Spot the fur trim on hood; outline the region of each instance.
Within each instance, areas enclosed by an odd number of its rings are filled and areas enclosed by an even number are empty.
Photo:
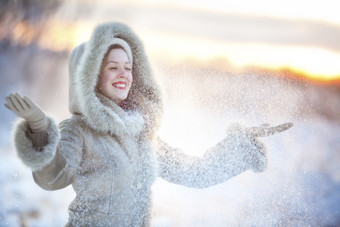
[[[92,128],[104,133],[109,132],[115,134],[128,133],[131,129],[143,123],[140,118],[142,117],[144,121],[143,129],[147,137],[153,137],[155,132],[158,128],[163,109],[160,90],[153,76],[148,59],[145,53],[143,45],[137,36],[129,27],[124,24],[116,22],[110,22],[97,26],[90,40],[76,47],[71,53],[69,63],[70,80],[69,95],[69,109],[72,114],[81,114]],[[117,106],[113,109],[103,104],[96,94],[96,87],[98,80],[101,65],[105,54],[110,46],[116,43],[117,38],[125,41],[131,49],[133,61],[132,73],[133,77],[133,82],[128,97],[124,102],[124,109],[127,114],[120,114],[116,111],[121,107]]]

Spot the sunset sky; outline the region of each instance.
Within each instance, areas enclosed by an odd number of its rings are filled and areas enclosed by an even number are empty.
[[[55,16],[50,19],[50,23],[40,41],[40,45],[49,48],[59,50],[66,49],[70,50],[81,42],[88,40],[94,26],[102,22],[115,20],[127,23],[140,35],[150,56],[163,61],[182,61],[189,58],[204,62],[213,59],[224,59],[236,67],[255,66],[273,69],[288,68],[298,73],[306,74],[310,77],[319,79],[330,80],[340,78],[340,14],[335,0],[315,1],[299,0],[271,1],[267,0],[253,1],[248,0],[232,1],[212,0],[208,1],[198,0],[168,0],[158,1],[154,0],[140,1],[135,0],[115,1],[104,0],[96,1],[79,1],[66,1],[58,10]],[[17,25],[17,34],[22,34],[24,25]]]

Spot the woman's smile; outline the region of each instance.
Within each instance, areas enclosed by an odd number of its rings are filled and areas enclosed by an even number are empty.
[[[131,70],[132,66],[127,54],[122,48],[115,48],[110,51],[102,69],[97,88],[103,95],[109,98],[116,103],[119,104],[127,98],[131,85],[133,81],[132,72]]]
[[[127,85],[127,83],[122,81],[120,81],[113,83],[112,86],[118,89],[125,90]]]

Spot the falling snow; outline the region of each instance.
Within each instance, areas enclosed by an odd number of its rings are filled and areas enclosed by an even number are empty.
[[[248,72],[236,75],[228,72],[190,66],[169,65],[159,64],[155,65],[165,94],[165,114],[160,132],[161,137],[174,147],[180,147],[186,154],[201,158],[206,150],[213,146],[225,137],[228,123],[238,121],[251,126],[264,123],[277,124],[289,121],[294,122],[294,127],[288,131],[269,137],[263,138],[268,150],[268,169],[262,173],[247,171],[223,183],[204,189],[195,189],[171,184],[159,178],[152,188],[153,196],[152,226],[270,226],[274,225],[287,226],[319,226],[340,225],[340,174],[339,169],[340,127],[336,109],[327,109],[322,98],[325,94],[330,97],[329,102],[338,107],[339,91],[332,87],[328,88],[286,78]],[[71,187],[58,191],[51,192],[42,190],[33,181],[30,171],[17,158],[10,139],[11,123],[16,119],[2,106],[1,116],[4,123],[1,127],[1,168],[0,226],[63,226],[68,219],[67,208],[75,196]],[[12,75],[15,70],[16,80],[1,77],[8,86],[3,87],[1,93],[2,101],[8,93],[18,90],[29,92],[48,112],[54,113],[60,121],[65,118],[67,107],[66,94],[55,95],[51,94],[65,88],[67,57],[33,49],[33,66],[43,57],[52,57],[58,60],[61,70],[53,80],[45,79],[43,83],[38,81],[51,69],[47,67],[40,72],[32,70],[30,88],[24,88],[23,79],[27,68],[14,69],[3,62],[12,62],[16,57],[15,53],[1,55],[2,70]],[[44,94],[45,89],[52,91],[45,97],[40,95],[39,91]]]

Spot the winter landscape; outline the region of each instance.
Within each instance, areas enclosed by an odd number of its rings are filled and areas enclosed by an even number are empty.
[[[257,65],[245,67],[236,67],[232,59],[220,57],[202,57],[206,46],[199,50],[191,49],[188,40],[187,51],[197,51],[197,55],[178,58],[178,49],[185,48],[174,41],[189,29],[192,36],[200,36],[196,27],[187,27],[190,20],[195,18],[197,11],[188,11],[188,16],[183,18],[185,9],[178,10],[183,19],[170,26],[171,17],[161,20],[174,35],[168,40],[170,44],[164,48],[161,25],[152,21],[152,16],[141,17],[142,11],[160,17],[150,1],[145,7],[131,1],[126,5],[119,3],[111,8],[115,14],[111,16],[103,9],[107,1],[95,5],[95,13],[91,13],[89,1],[75,1],[44,4],[31,0],[26,6],[18,0],[16,5],[6,1],[1,5],[0,64],[0,98],[3,102],[8,93],[15,92],[28,95],[46,111],[54,115],[58,122],[71,116],[68,112],[68,57],[70,49],[88,37],[88,33],[78,33],[86,35],[70,43],[65,41],[74,34],[62,34],[59,41],[53,37],[46,43],[45,32],[50,31],[49,26],[73,29],[88,13],[93,21],[87,19],[90,27],[102,20],[123,20],[140,29],[146,50],[150,50],[151,64],[163,89],[165,104],[164,120],[159,135],[172,146],[182,148],[187,154],[199,156],[224,138],[225,130],[229,123],[237,121],[250,126],[267,123],[274,125],[293,121],[294,127],[282,133],[262,138],[268,149],[269,167],[264,173],[245,172],[222,184],[205,189],[194,189],[175,185],[158,178],[153,187],[153,213],[152,226],[329,226],[340,226],[340,86],[339,79],[312,78],[288,68],[275,69]],[[0,194],[0,226],[64,226],[68,217],[67,208],[75,195],[71,186],[59,191],[44,191],[35,184],[29,169],[23,165],[16,155],[13,144],[11,132],[13,123],[18,119],[1,104],[0,111],[1,120],[0,131]],[[300,47],[307,43],[326,48],[339,55],[340,45],[327,36],[339,37],[339,24],[325,25],[321,28],[326,39],[321,34],[319,40],[308,39],[308,34],[314,33],[305,28],[316,28],[299,19],[295,24],[308,26],[299,29],[280,24],[274,20],[268,22],[268,34],[302,29],[301,39],[279,40],[284,45],[293,44]],[[229,34],[224,34],[214,22],[219,17],[209,17],[201,31],[204,37],[216,35],[218,41],[209,43],[215,48]],[[275,35],[262,37],[267,32],[259,31],[258,36],[253,39],[259,42],[274,42]],[[226,41],[245,39],[236,28],[229,28],[234,36]],[[331,63],[315,53],[316,62],[321,65]],[[12,10],[18,10],[21,16],[13,16]],[[67,14],[67,20],[60,20],[61,14]],[[257,28],[265,29],[265,26],[250,23]],[[340,69],[337,63],[334,67],[340,77]],[[244,26],[248,21],[245,17],[246,22],[234,21]],[[69,14],[78,8],[77,15]],[[234,14],[225,14],[231,18],[236,18]],[[43,18],[49,21],[42,25]],[[106,13],[98,14],[99,9]]]

